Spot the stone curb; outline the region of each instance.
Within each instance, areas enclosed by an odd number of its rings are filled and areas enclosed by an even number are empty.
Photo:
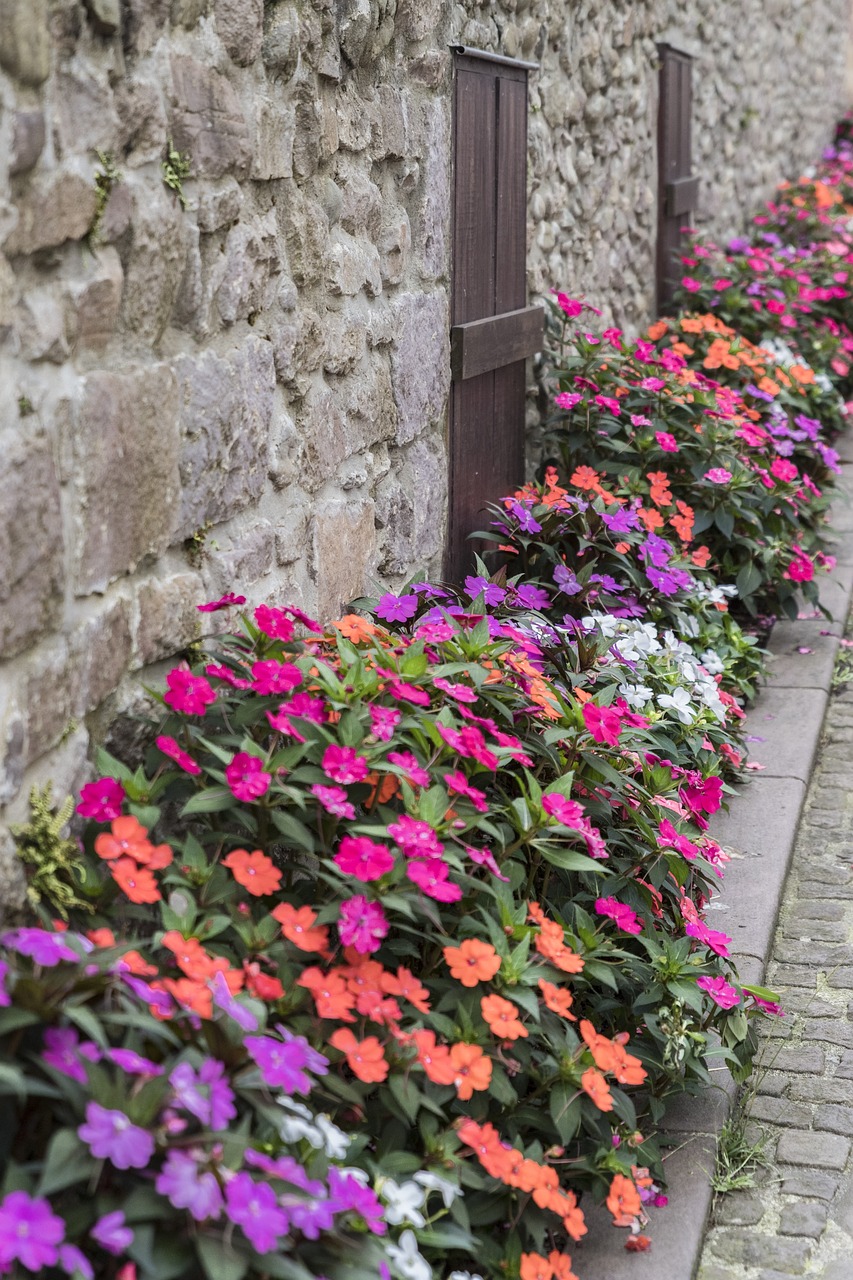
[[[853,438],[842,440],[842,468],[832,514],[838,564],[821,589],[821,600],[832,613],[832,622],[822,617],[777,623],[770,637],[768,678],[748,716],[751,760],[765,767],[742,786],[730,810],[712,823],[711,833],[731,855],[722,892],[709,908],[709,923],[734,938],[733,954],[743,982],[761,983],[770,951],[783,890],[827,710],[833,670],[853,596]],[[713,1197],[710,1184],[717,1138],[731,1108],[737,1090],[726,1068],[718,1069],[719,1087],[704,1096],[679,1098],[667,1115],[667,1132],[680,1138],[667,1158],[669,1206],[653,1213],[650,1229],[653,1245],[648,1253],[630,1254],[621,1247],[623,1233],[613,1228],[610,1216],[603,1208],[587,1211],[588,1235],[570,1250],[579,1280],[694,1280],[699,1263]]]

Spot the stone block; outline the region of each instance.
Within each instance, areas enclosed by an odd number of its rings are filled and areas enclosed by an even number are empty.
[[[130,600],[120,596],[102,605],[74,630],[70,640],[70,651],[81,659],[83,691],[83,710],[87,713],[96,709],[117,689],[130,663],[132,645]]]
[[[5,241],[5,252],[10,256],[33,253],[43,249],[56,247],[70,240],[82,240],[89,232],[95,215],[97,198],[92,175],[76,162],[69,162],[58,169],[34,177],[17,203],[18,222]]]
[[[203,566],[205,586],[208,594],[212,597],[231,591],[242,593],[271,570],[275,559],[276,531],[271,521],[261,520],[247,529],[231,536],[230,545],[206,552]],[[304,555],[305,547],[304,541],[299,552]]]
[[[188,56],[173,54],[171,60],[174,95],[171,122],[173,143],[178,150],[189,155],[193,177],[221,177],[228,172],[242,178],[248,176],[251,164],[251,148],[248,131],[237,94],[228,80],[217,71]]]
[[[174,375],[166,365],[156,364],[119,373],[95,372],[84,379],[75,440],[75,464],[77,495],[76,567],[75,588],[80,596],[103,591],[111,580],[134,569],[145,556],[161,554],[169,545],[178,510],[178,390]]]
[[[292,4],[279,4],[266,7],[264,32],[262,46],[262,57],[266,66],[286,77],[292,75],[296,68],[299,54],[299,16],[296,6]]]
[[[337,182],[342,194],[339,218],[342,227],[353,236],[364,234],[374,240],[378,237],[382,216],[382,196],[379,189],[362,169],[351,163],[340,161],[337,166]]]
[[[107,37],[113,36],[119,31],[121,24],[121,7],[120,0],[84,0],[84,6],[93,29],[97,34]]]
[[[38,86],[46,80],[50,71],[50,45],[47,0],[0,0],[0,66],[12,76],[27,85]]]
[[[211,0],[172,0],[171,19],[174,26],[182,26],[187,29],[192,29],[210,9]]]
[[[720,1197],[714,1211],[714,1225],[726,1225],[749,1226],[758,1224],[764,1215],[765,1207],[763,1202],[757,1195],[740,1192],[735,1192]]]
[[[295,107],[288,102],[282,104],[265,99],[256,102],[255,117],[255,131],[251,177],[256,180],[267,180],[291,178],[293,174],[293,154],[295,130]]]
[[[804,1128],[811,1124],[812,1116],[811,1107],[805,1103],[796,1103],[784,1098],[768,1096],[759,1096],[754,1099],[749,1108],[750,1119],[776,1125]]]
[[[216,30],[232,61],[241,66],[248,65],[257,58],[261,50],[263,35],[264,5],[263,0],[214,0],[214,11]]]
[[[25,433],[15,427],[0,432],[0,455],[3,467],[3,500],[0,504],[0,565],[4,566],[0,580],[0,657],[10,657],[21,651],[40,634],[57,623],[62,605],[63,545],[59,484],[51,442],[44,432]]]
[[[9,832],[0,827],[0,925],[8,925],[15,922],[19,914],[23,912],[26,902],[26,883],[23,865],[17,854],[14,842]]]
[[[200,194],[196,204],[196,216],[199,230],[204,233],[212,233],[230,225],[238,219],[243,203],[243,192],[234,179],[228,177],[220,187],[213,187],[207,184]]]
[[[415,242],[422,272],[426,278],[439,279],[448,275],[451,214],[450,112],[445,101],[437,98],[425,107],[422,147],[422,194],[416,219]]]
[[[161,90],[155,83],[134,78],[121,80],[115,89],[116,107],[118,118],[118,138],[122,153],[130,165],[135,166],[161,160],[164,154],[164,145],[167,139],[168,129],[165,107]]]
[[[172,532],[175,539],[188,537],[207,523],[222,521],[261,497],[266,477],[275,377],[271,344],[253,337],[223,358],[208,350],[198,357],[180,356],[174,365],[180,391],[180,433],[179,468],[182,493],[179,514]]]
[[[329,220],[321,204],[307,198],[298,190],[288,191],[282,210],[282,216],[291,274],[296,284],[301,287],[307,287],[318,282],[323,275],[329,238]]]
[[[28,289],[16,308],[14,320],[23,357],[33,363],[44,361],[60,364],[67,358],[70,350],[66,328],[66,316],[59,290],[54,284]]]
[[[839,1176],[815,1170],[797,1169],[779,1169],[782,1180],[781,1187],[782,1194],[804,1197],[814,1197],[829,1201],[833,1199],[838,1189]]]
[[[325,284],[331,294],[349,296],[357,294],[364,288],[371,297],[381,293],[382,288],[379,253],[376,246],[362,238],[356,238],[336,227],[332,232],[326,249],[325,270]]]
[[[396,440],[400,445],[412,441],[427,428],[443,421],[446,412],[450,385],[449,318],[445,293],[415,294],[409,292],[398,295],[393,302],[396,324],[396,339],[391,352],[392,382],[399,418]]]
[[[733,1232],[717,1237],[714,1242],[714,1254],[724,1261],[751,1267],[763,1265],[779,1269],[785,1275],[795,1276],[803,1274],[813,1246],[812,1241],[778,1238],[756,1233]]]
[[[16,677],[14,683],[8,679],[0,688],[0,806],[8,803],[19,793],[26,766],[26,732],[25,721],[19,703],[19,695],[23,692],[21,680]]]
[[[88,64],[76,61],[57,70],[54,94],[58,136],[64,154],[93,151],[97,149],[108,151],[115,149],[119,131],[119,122],[112,90],[106,75],[95,70]]]
[[[31,764],[58,743],[60,739],[76,727],[75,722],[83,713],[84,683],[83,675],[84,665],[81,655],[72,653],[67,639],[61,638],[38,647],[29,658],[23,678],[23,702],[27,731],[27,765]]]
[[[822,1076],[825,1066],[825,1058],[824,1051],[816,1046],[787,1046],[774,1043],[765,1043],[760,1047],[758,1059],[762,1067],[778,1072],[790,1072]],[[807,1087],[811,1088],[813,1082],[809,1081]]]
[[[134,648],[134,665],[138,667],[160,661],[175,654],[202,636],[204,615],[199,612],[196,606],[205,600],[204,586],[200,574],[188,572],[150,579],[142,584],[137,593],[137,608],[138,616]]]
[[[853,1106],[846,1106],[838,1104],[825,1104],[817,1108],[814,1119],[815,1128],[823,1129],[850,1137],[853,1136]]]
[[[66,285],[66,298],[74,313],[73,334],[75,345],[81,349],[102,350],[115,334],[121,305],[124,277],[121,260],[114,246],[101,246],[94,255],[86,254],[81,260],[82,276]]]
[[[791,1130],[781,1134],[777,1148],[776,1156],[779,1163],[796,1165],[820,1169],[841,1170],[845,1167],[850,1150],[851,1143],[849,1138],[826,1132],[818,1132],[807,1130]]]
[[[189,240],[179,203],[159,184],[153,191],[138,192],[130,245],[123,253],[125,276],[122,318],[125,327],[147,343],[156,346],[166,331],[184,271]]]
[[[367,499],[353,500],[330,499],[318,504],[313,517],[311,533],[311,570],[317,589],[318,610],[323,617],[336,617],[349,601],[365,593],[373,566],[375,537],[373,502]]]
[[[384,211],[381,235],[379,240],[380,266],[383,284],[400,284],[405,275],[412,246],[412,237],[409,217],[404,208],[390,206]]]
[[[172,0],[122,0],[123,16],[123,26],[122,35],[125,52],[140,58],[157,44],[164,34],[169,20]]]
[[[273,297],[268,296],[272,277],[278,266],[277,225],[274,210],[262,217],[238,223],[230,229],[226,239],[220,281],[215,293],[215,303],[223,323],[230,325],[270,306]]]
[[[14,114],[12,133],[12,141],[9,159],[9,175],[16,176],[33,168],[41,155],[45,142],[45,120],[42,110],[19,110]]]

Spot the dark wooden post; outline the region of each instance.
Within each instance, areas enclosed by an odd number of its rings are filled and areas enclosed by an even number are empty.
[[[527,75],[534,65],[457,46],[455,54],[453,148],[454,161],[453,254],[451,305],[451,341],[452,385],[449,432],[449,524],[446,569],[447,578],[458,581],[470,570],[474,550],[467,536],[487,523],[484,506],[522,484],[524,475],[525,360],[541,348],[544,316],[542,307],[526,307],[526,259]]]
[[[682,240],[681,228],[691,223],[698,201],[699,178],[692,176],[691,136],[692,99],[692,57],[666,44],[659,44],[658,49],[660,59],[658,133],[659,176],[658,193],[657,306],[662,313],[671,304],[675,285],[683,273],[681,266]]]

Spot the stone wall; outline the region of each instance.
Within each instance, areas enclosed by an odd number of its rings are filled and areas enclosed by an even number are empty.
[[[828,139],[843,87],[848,0],[511,0],[481,5],[425,0],[0,0],[0,816],[19,818],[30,783],[53,776],[61,793],[85,776],[87,752],[145,677],[213,624],[194,604],[229,589],[330,615],[352,596],[440,568],[446,505],[445,415],[448,389],[451,41],[541,61],[531,80],[529,269],[532,295],[556,283],[596,300],[617,320],[636,329],[651,313],[655,215],[656,39],[667,38],[696,54],[695,156],[703,181],[702,219],[719,232],[734,231],[778,177],[807,163]]]

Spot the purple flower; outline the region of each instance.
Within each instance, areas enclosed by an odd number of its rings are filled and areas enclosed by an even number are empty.
[[[641,559],[657,568],[666,568],[673,555],[673,548],[669,542],[654,533],[650,533],[640,548],[638,553]]]
[[[525,608],[537,610],[544,610],[548,608],[550,602],[550,598],[546,590],[529,584],[521,584],[514,588],[515,595],[513,603]]]
[[[750,246],[750,241],[743,237],[734,237],[728,243],[727,248],[728,252],[736,254],[749,252]]]
[[[164,1074],[164,1067],[140,1055],[132,1049],[114,1048],[107,1050],[105,1056],[127,1074],[150,1076],[158,1076]]]
[[[627,587],[618,583],[610,574],[592,574],[589,579],[590,583],[598,583],[603,591],[615,594],[620,594],[625,591]]]
[[[305,1069],[321,1074],[327,1074],[328,1059],[312,1048],[303,1037],[293,1035],[279,1024],[278,1029],[283,1037],[283,1043],[268,1036],[246,1036],[244,1043],[267,1085],[284,1089],[287,1094],[296,1093],[307,1095],[315,1084]]]
[[[636,530],[639,526],[638,518],[634,510],[630,508],[621,508],[612,514],[605,512],[601,515],[602,521],[611,532],[618,533],[624,533],[632,530]]]
[[[42,1054],[43,1061],[56,1070],[83,1085],[87,1082],[87,1071],[81,1057],[93,1062],[99,1060],[100,1052],[93,1042],[80,1043],[78,1033],[72,1028],[46,1028],[44,1035],[45,1048]]]
[[[197,1073],[188,1062],[182,1062],[174,1069],[169,1077],[178,1105],[215,1131],[224,1130],[236,1115],[233,1092],[225,1079],[225,1066],[216,1059],[209,1058],[204,1060]]]
[[[386,593],[381,598],[375,610],[376,615],[386,621],[393,622],[404,622],[414,616],[418,607],[418,597],[414,594],[408,594],[401,596],[397,596],[391,593]]]
[[[371,1233],[384,1236],[387,1230],[383,1207],[372,1190],[364,1186],[355,1176],[343,1172],[334,1166],[330,1166],[328,1174],[329,1195],[336,1212],[352,1211],[358,1213],[364,1220]]]
[[[771,394],[760,389],[752,384],[748,384],[745,389],[745,394],[748,394],[754,398],[757,398],[769,403],[773,402],[774,396]]]
[[[576,576],[573,571],[563,564],[559,564],[555,567],[554,574],[554,581],[558,587],[558,592],[572,596],[580,593],[583,589]]]
[[[536,533],[541,532],[542,528],[541,524],[535,520],[528,507],[517,500],[512,500],[509,505],[509,510],[515,517],[517,521],[521,532],[532,533]]]
[[[288,1230],[288,1217],[278,1205],[275,1194],[269,1185],[255,1182],[248,1173],[242,1172],[235,1175],[228,1183],[225,1190],[226,1213],[231,1222],[240,1227],[257,1252],[262,1255],[271,1251],[280,1237]]]
[[[86,1280],[94,1280],[94,1269],[89,1261],[77,1246],[68,1244],[60,1246],[58,1264],[70,1277],[78,1273]]]
[[[199,1174],[198,1165],[192,1156],[185,1152],[174,1150],[169,1153],[155,1184],[156,1191],[167,1198],[174,1208],[187,1209],[196,1221],[219,1218],[223,1205],[222,1194],[215,1175],[210,1171]]]
[[[496,606],[501,604],[507,595],[506,590],[482,576],[469,575],[465,580],[465,590],[471,601],[481,594],[483,594],[486,606]]]
[[[118,970],[123,981],[136,997],[149,1006],[153,1006],[160,1014],[169,1017],[174,1007],[174,1002],[167,992],[155,989],[149,984],[124,969],[121,962],[119,962]]]
[[[250,1148],[245,1151],[245,1162],[272,1177],[276,1177],[314,1196],[320,1196],[324,1191],[324,1183],[320,1180],[310,1178],[302,1165],[292,1157],[284,1155],[275,1158]]]
[[[840,455],[837,451],[820,441],[815,441],[815,449],[828,469],[836,473],[840,473]]]
[[[75,811],[82,816],[100,822],[109,822],[120,816],[126,793],[121,782],[111,777],[106,777],[82,786],[80,802]]]
[[[21,928],[3,934],[0,940],[4,945],[22,955],[31,957],[35,963],[44,967],[52,967],[63,961],[76,961],[81,957],[67,944],[62,933],[54,933],[38,928]]]
[[[682,570],[659,570],[650,565],[646,570],[646,575],[653,587],[663,595],[668,597],[676,594],[684,586],[689,585],[691,579],[689,574]]]
[[[9,1193],[0,1205],[0,1269],[6,1272],[17,1259],[28,1271],[41,1272],[43,1268],[55,1265],[59,1256],[58,1246],[64,1238],[65,1226],[63,1219],[54,1214],[48,1201],[42,1198],[34,1199],[21,1190]]]
[[[118,1169],[146,1168],[154,1154],[154,1139],[148,1132],[132,1123],[122,1111],[108,1109],[91,1100],[86,1107],[86,1122],[77,1129],[78,1136],[89,1148],[92,1155],[99,1159],[106,1158]]]
[[[213,1003],[230,1017],[244,1030],[255,1031],[258,1026],[258,1019],[249,1009],[242,1005],[232,994],[223,973],[219,969],[208,984],[212,992]]]
[[[115,1256],[119,1255],[132,1244],[134,1237],[134,1231],[125,1225],[125,1216],[123,1211],[115,1211],[102,1217],[95,1223],[90,1232],[91,1237],[108,1252]]]
[[[288,1210],[292,1225],[296,1229],[300,1231],[308,1239],[317,1240],[321,1234],[333,1229],[335,1206],[324,1197],[288,1204]]]

